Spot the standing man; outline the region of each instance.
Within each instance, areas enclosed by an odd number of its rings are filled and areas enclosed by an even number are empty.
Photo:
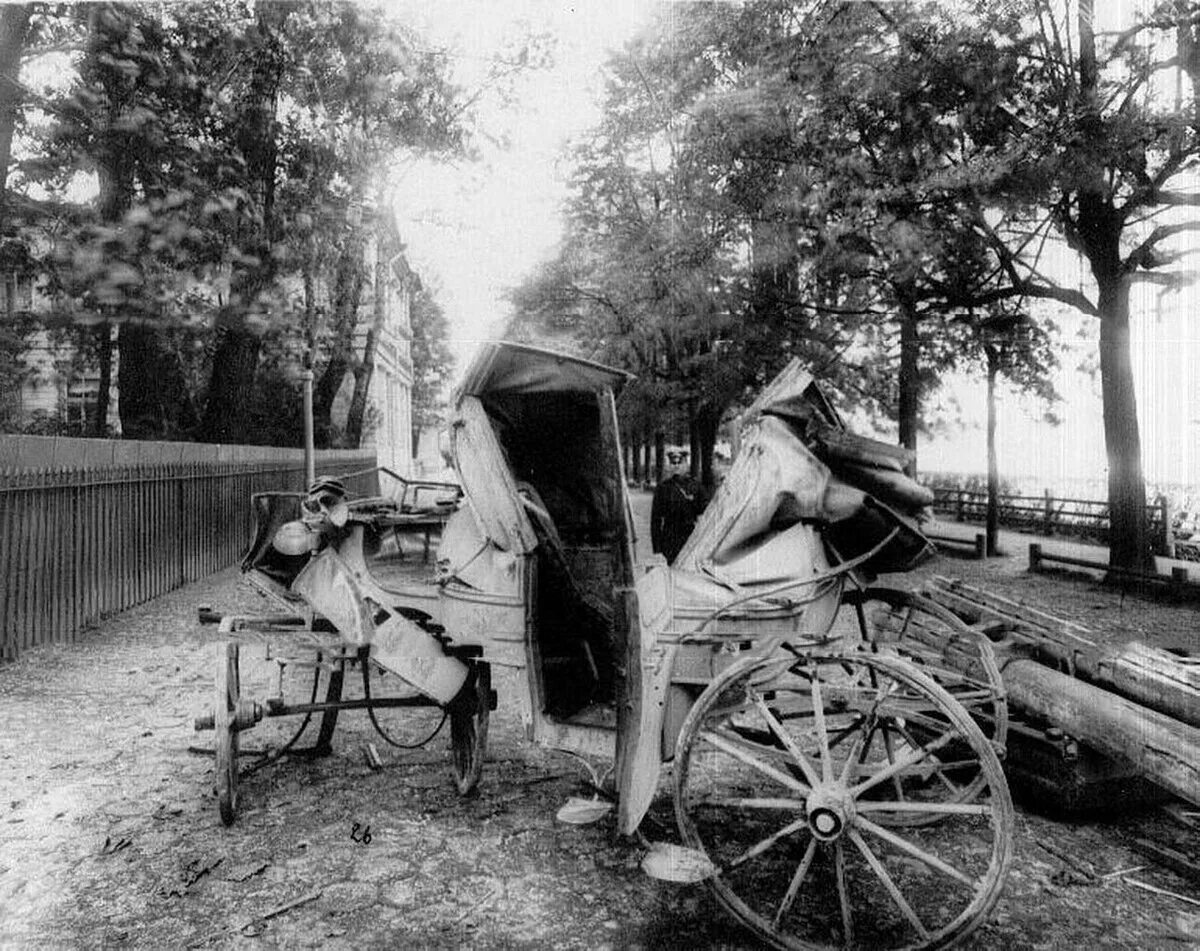
[[[664,554],[669,564],[673,562],[694,528],[696,522],[710,500],[710,495],[700,482],[689,474],[683,463],[684,458],[681,453],[669,452],[667,457],[669,474],[658,486],[653,494],[651,514],[651,539],[653,552]]]

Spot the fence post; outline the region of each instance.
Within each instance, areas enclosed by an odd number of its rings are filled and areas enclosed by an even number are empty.
[[[1164,493],[1158,498],[1159,515],[1161,522],[1161,551],[1164,557],[1173,558],[1175,554],[1174,538],[1172,528],[1173,516],[1169,497]]]
[[[1030,543],[1029,548],[1029,571],[1036,572],[1040,570],[1042,555],[1042,546],[1038,543]]]
[[[1043,534],[1049,536],[1053,534],[1053,501],[1050,488],[1044,488],[1044,527]]]
[[[1185,589],[1189,582],[1189,575],[1187,567],[1171,567],[1171,580],[1172,586],[1177,592],[1181,592]]]
[[[982,533],[976,533],[974,537],[974,555],[976,560],[985,560],[987,555],[986,550],[986,536]]]
[[[958,488],[956,495],[956,519],[959,523],[964,521],[964,489]]]

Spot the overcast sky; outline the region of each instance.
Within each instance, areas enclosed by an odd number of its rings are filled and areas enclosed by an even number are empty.
[[[580,2],[451,0],[438,3],[397,2],[389,5],[435,44],[452,50],[456,79],[468,90],[479,89],[491,60],[513,39],[528,31],[549,33],[554,39],[554,64],[550,69],[531,71],[517,83],[518,108],[506,110],[486,95],[481,102],[481,123],[488,132],[508,137],[507,149],[485,143],[480,163],[449,165],[427,161],[402,169],[395,205],[401,233],[408,245],[410,259],[423,278],[441,286],[440,298],[450,320],[460,371],[479,341],[497,336],[506,310],[500,296],[539,261],[550,256],[563,228],[559,205],[565,196],[564,170],[558,160],[566,141],[599,119],[600,66],[608,49],[622,44],[648,16],[651,4],[618,0]]]

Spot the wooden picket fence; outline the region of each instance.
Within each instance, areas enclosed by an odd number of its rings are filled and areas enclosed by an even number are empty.
[[[304,462],[291,458],[280,461],[198,462],[26,470],[0,469],[0,661],[14,658],[24,649],[43,644],[73,641],[82,630],[102,619],[236,563],[250,539],[254,523],[249,499],[253,493],[272,490],[297,491],[304,487]],[[379,491],[371,455],[320,453],[317,472],[328,475],[358,471],[346,487],[355,494],[372,495]]]

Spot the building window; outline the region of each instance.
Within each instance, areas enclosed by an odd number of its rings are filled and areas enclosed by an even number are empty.
[[[93,432],[92,422],[97,414],[99,386],[98,378],[85,377],[74,379],[68,383],[62,407],[63,421],[68,431],[72,434],[84,435]]]
[[[30,275],[13,272],[5,272],[0,279],[0,312],[10,317],[19,312],[28,312],[32,310],[32,297],[33,279]]]

